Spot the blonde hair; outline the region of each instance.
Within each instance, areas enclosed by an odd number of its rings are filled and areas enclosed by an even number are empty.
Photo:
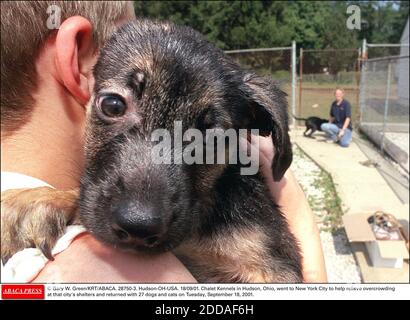
[[[1,132],[8,134],[12,131],[16,130],[29,119],[34,101],[32,95],[37,85],[37,75],[35,67],[35,61],[43,44],[47,38],[53,31],[46,26],[49,15],[46,10],[52,5],[58,6],[61,11],[61,22],[72,16],[79,15],[89,20],[93,27],[93,40],[96,51],[106,41],[115,29],[116,25],[120,20],[128,17],[133,3],[129,1],[117,1],[113,2],[107,1],[1,1]]]
[[[342,92],[344,94],[345,94],[345,90],[341,87],[336,87],[336,88],[334,92],[335,94],[337,90],[338,92],[338,90]]]

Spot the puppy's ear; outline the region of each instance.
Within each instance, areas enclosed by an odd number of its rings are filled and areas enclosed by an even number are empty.
[[[249,102],[250,114],[250,118],[249,129],[259,129],[259,134],[263,136],[267,136],[271,134],[273,143],[275,150],[272,166],[273,177],[275,181],[279,181],[289,167],[292,161],[292,149],[288,131],[288,118],[286,94],[277,87],[272,80],[264,77],[260,77],[254,74],[247,74],[243,80],[243,91]]]

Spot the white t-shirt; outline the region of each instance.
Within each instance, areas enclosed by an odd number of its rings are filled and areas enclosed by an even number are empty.
[[[18,252],[9,259],[5,265],[1,264],[1,283],[24,283],[31,282],[45,266],[48,260],[38,248],[27,248]],[[1,191],[23,188],[53,187],[43,181],[26,175],[12,172],[1,172]],[[65,233],[56,243],[52,251],[53,256],[65,250],[71,243],[76,236],[86,231],[83,226],[76,225],[74,226],[68,226]]]

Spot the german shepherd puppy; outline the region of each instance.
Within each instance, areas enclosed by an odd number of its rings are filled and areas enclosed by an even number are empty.
[[[285,94],[271,80],[243,70],[197,32],[189,28],[147,20],[142,20],[124,26],[115,33],[102,50],[94,70],[95,82],[94,93],[89,103],[85,149],[86,167],[82,177],[78,203],[76,194],[42,188],[4,194],[2,201],[2,211],[15,211],[1,220],[9,238],[2,236],[2,253],[9,256],[19,246],[36,245],[45,250],[51,247],[56,238],[75,215],[74,207],[79,207],[79,219],[92,235],[103,242],[123,249],[156,252],[172,250],[188,268],[199,282],[302,282],[300,250],[284,216],[273,202],[261,175],[240,175],[241,164],[180,164],[158,165],[152,161],[151,152],[155,144],[149,140],[151,133],[158,128],[174,131],[174,121],[182,121],[183,129],[194,128],[202,130],[209,128],[258,129],[261,136],[271,135],[275,151],[272,167],[274,180],[280,180],[292,161],[292,151],[288,131],[287,104]],[[13,216],[23,215],[28,205],[35,211],[36,192],[41,194],[42,223],[32,222],[35,232],[11,232],[21,227]]]

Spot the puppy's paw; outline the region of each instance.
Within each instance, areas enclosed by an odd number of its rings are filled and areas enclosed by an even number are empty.
[[[1,193],[1,258],[4,263],[13,255],[17,252],[26,248],[35,247],[39,248],[48,259],[54,260],[51,251],[57,240],[65,231],[67,225],[74,224],[78,224],[77,205],[78,191],[61,191],[46,187],[39,187],[41,188],[7,190]]]

